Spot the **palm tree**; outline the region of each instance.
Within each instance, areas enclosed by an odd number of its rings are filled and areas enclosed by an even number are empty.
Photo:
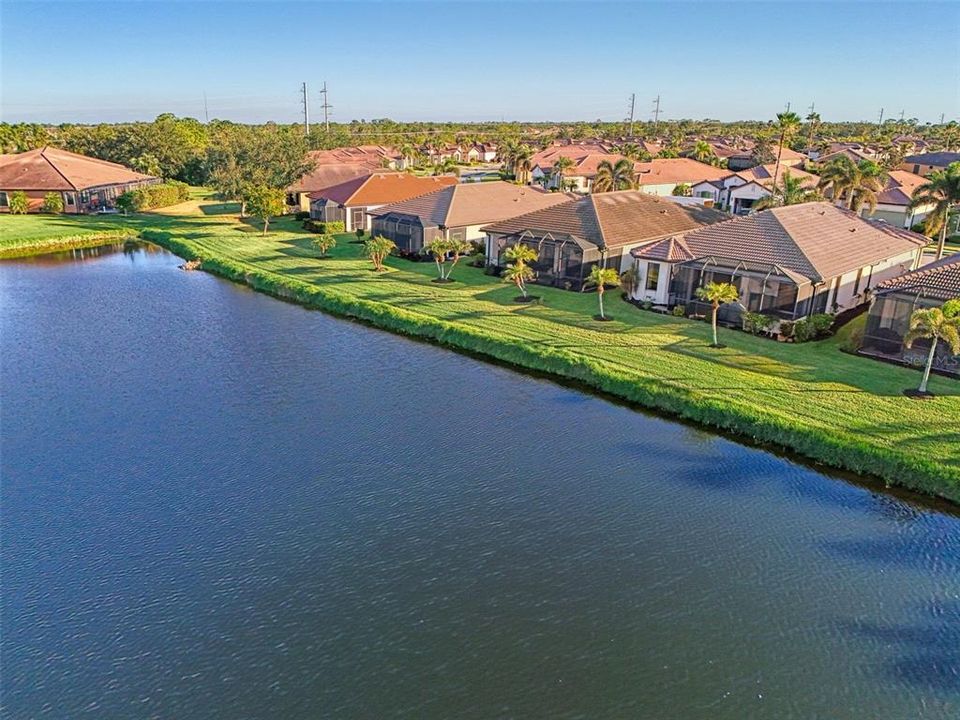
[[[751,208],[755,210],[762,210],[774,207],[792,205],[815,201],[821,198],[818,192],[806,189],[801,178],[793,176],[789,170],[785,170],[780,187],[774,188],[771,194],[755,202]]]
[[[514,176],[523,184],[527,182],[529,173],[532,169],[531,164],[532,152],[531,148],[525,145],[521,145],[516,149],[513,159]]]
[[[934,205],[933,210],[929,213],[924,222],[924,229],[931,237],[939,231],[939,235],[937,251],[937,259],[943,257],[948,228],[948,217],[952,208],[960,205],[960,162],[949,165],[945,170],[932,173],[927,177],[927,182],[917,188],[912,199],[909,208],[913,209],[919,206]]]
[[[942,340],[947,343],[954,354],[960,354],[960,312],[954,312],[949,307],[945,313],[941,307],[915,310],[910,318],[910,329],[904,339],[904,345],[909,349],[917,339],[931,339],[931,344],[921,382],[918,390],[918,394],[926,394],[929,377],[932,367],[938,342]]]
[[[590,275],[584,284],[582,290],[584,290],[588,287],[596,286],[598,295],[599,309],[599,319],[606,320],[604,311],[603,298],[606,285],[610,285],[615,286],[619,284],[620,278],[616,270],[598,265],[594,265],[591,269]]]
[[[515,283],[525,299],[527,298],[526,283],[534,278],[534,271],[528,264],[538,259],[538,253],[527,245],[518,243],[505,249],[504,257],[511,262],[507,266],[502,275],[503,281]]]
[[[820,114],[812,110],[806,117],[805,119],[807,123],[807,129],[808,143],[812,143],[815,135],[822,121]]]
[[[555,179],[555,187],[563,189],[564,172],[574,165],[573,159],[563,156],[558,157],[553,166],[553,175]]]
[[[690,153],[689,157],[700,162],[709,163],[715,156],[714,150],[710,144],[704,140],[698,140]]]
[[[438,277],[436,281],[442,282],[446,280],[444,269],[448,254],[451,248],[449,242],[443,238],[437,238],[425,245],[424,249],[433,256],[438,273]]]
[[[877,194],[882,191],[884,185],[882,169],[875,163],[865,159],[856,164],[849,157],[841,155],[828,163],[821,171],[820,180],[817,187],[821,190],[831,189],[833,201],[857,212],[866,202],[872,213],[877,203]]]
[[[721,304],[739,301],[739,291],[733,284],[722,282],[721,283],[711,282],[705,286],[697,289],[696,294],[700,299],[710,302],[712,306],[712,322],[713,342],[711,346],[715,348],[722,347],[718,342],[717,331],[717,318],[718,310]]]
[[[783,148],[786,142],[794,135],[801,124],[800,116],[793,112],[788,111],[777,114],[777,126],[780,131],[780,137],[773,180],[773,186],[776,187],[779,173]]]
[[[621,146],[619,150],[620,154],[629,159],[637,161],[641,160],[644,151],[635,143],[629,142]]]
[[[636,188],[636,175],[633,162],[624,157],[613,164],[606,160],[602,161],[598,166],[593,185],[593,191],[599,193]]]

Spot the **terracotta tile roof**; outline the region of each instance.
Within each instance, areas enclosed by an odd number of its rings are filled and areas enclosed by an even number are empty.
[[[714,256],[778,266],[804,279],[819,282],[924,246],[928,240],[922,236],[881,222],[868,220],[826,202],[818,202],[776,208],[741,217],[684,234],[683,238],[691,252],[698,258]]]
[[[654,240],[725,220],[728,216],[721,212],[698,205],[690,205],[674,202],[671,198],[654,196],[635,190],[595,194],[573,201],[486,226],[484,230],[492,233],[517,234],[526,231],[570,236],[598,247],[615,248]]]
[[[312,151],[308,154],[319,164],[358,164],[366,166],[370,170],[380,169],[386,161],[396,160],[400,158],[400,153],[395,149],[390,147],[377,145],[363,145],[359,146]]]
[[[908,205],[918,187],[928,182],[927,178],[913,173],[901,170],[891,170],[886,173],[887,177],[885,188],[878,194],[878,203],[897,205]]]
[[[925,153],[906,156],[904,162],[910,164],[930,165],[940,167],[945,167],[955,162],[960,161],[960,152],[953,152],[942,151],[938,152]]]
[[[347,181],[361,176],[370,174],[370,168],[362,164],[346,164],[336,163],[334,164],[318,164],[313,171],[302,177],[286,189],[290,192],[315,192]]]
[[[705,180],[718,180],[730,174],[728,170],[718,168],[687,158],[672,158],[670,159],[655,159],[649,162],[636,163],[636,168],[639,174],[641,186],[646,185],[675,184],[686,183],[692,185]]]
[[[373,173],[358,177],[328,188],[308,194],[311,199],[327,199],[344,206],[357,206],[380,205],[398,202],[431,192],[439,188],[456,184],[459,180],[453,176],[420,177],[406,173],[386,172],[388,173]]]
[[[631,254],[635,257],[651,260],[657,260],[674,263],[692,260],[696,257],[691,251],[682,237],[672,236],[635,249]]]
[[[577,161],[589,155],[596,154],[608,154],[610,150],[607,146],[595,143],[588,144],[560,145],[548,147],[532,156],[530,160],[531,167],[538,167],[545,169],[552,166],[559,157],[566,157],[572,160]]]
[[[33,190],[62,191],[81,190],[95,187],[142,182],[156,179],[151,176],[136,172],[122,165],[77,154],[49,146],[43,148],[0,157],[0,190]]]
[[[815,161],[819,164],[825,164],[842,156],[845,156],[855,163],[858,163],[865,160],[875,162],[876,158],[864,152],[860,149],[845,147],[821,156]]]
[[[425,226],[459,227],[495,222],[570,201],[572,196],[562,193],[553,193],[501,181],[477,183],[459,183],[401,202],[385,206],[376,211],[376,215],[395,213],[418,216]]]
[[[960,298],[960,252],[930,263],[915,270],[895,277],[878,284],[876,290],[879,294],[902,291],[902,292],[919,293],[923,296],[945,301],[955,298]]]

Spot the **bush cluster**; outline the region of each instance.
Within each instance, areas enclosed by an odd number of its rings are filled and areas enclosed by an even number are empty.
[[[558,347],[528,342],[523,339],[477,327],[466,326],[431,317],[382,302],[355,297],[332,286],[319,285],[266,272],[226,259],[204,258],[202,268],[280,298],[290,300],[402,334],[425,338],[449,347],[478,354],[538,372],[550,373],[637,404],[760,441],[791,449],[817,461],[856,472],[873,475],[910,488],[960,500],[960,472],[923,457],[907,455],[860,438],[846,437],[831,430],[799,424],[763,408],[746,406],[723,394],[703,393],[660,381],[656,377],[645,378],[607,363]],[[162,246],[187,260],[199,259],[191,244],[164,232],[146,230],[141,237]]]
[[[165,207],[189,200],[189,187],[184,183],[173,181],[172,182],[144,186],[124,193],[116,200],[117,207],[125,211],[139,212],[152,209]]]
[[[829,335],[834,321],[834,316],[829,314],[816,314],[802,320],[796,321],[793,325],[793,337],[796,342],[805,342],[825,337]]]
[[[63,212],[64,208],[63,196],[58,192],[50,192],[45,194],[41,209],[45,213],[58,214]]]
[[[307,220],[303,224],[303,228],[309,232],[321,234],[336,234],[345,232],[345,227],[343,221],[329,221]]]

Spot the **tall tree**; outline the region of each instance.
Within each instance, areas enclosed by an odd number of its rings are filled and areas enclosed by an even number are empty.
[[[762,210],[775,207],[792,205],[819,200],[823,197],[817,192],[806,188],[801,178],[793,176],[788,168],[781,179],[780,186],[772,189],[770,195],[755,202],[751,208],[755,210]]]
[[[910,328],[904,339],[904,345],[909,349],[919,339],[929,339],[931,344],[918,392],[922,394],[927,394],[927,386],[939,340],[945,342],[954,354],[960,354],[960,300],[950,301],[959,305],[951,307],[949,303],[942,308],[919,309],[913,312],[910,321]]]
[[[877,197],[884,187],[883,171],[877,164],[869,160],[862,160],[858,164],[844,154],[827,163],[821,171],[817,189],[824,191],[829,190],[835,203],[843,205],[857,213],[866,203],[872,213],[878,201]]]
[[[632,189],[636,187],[636,175],[633,162],[623,157],[614,164],[606,160],[602,161],[598,166],[593,185],[593,191],[599,193],[621,190]]]
[[[552,173],[555,180],[555,187],[559,188],[562,192],[565,172],[574,165],[573,160],[565,156],[560,156],[554,163],[552,170]]]
[[[950,164],[945,170],[935,172],[928,176],[927,181],[916,189],[910,204],[911,209],[923,206],[933,205],[933,209],[927,216],[924,222],[924,230],[931,238],[938,233],[937,259],[943,257],[948,229],[950,211],[960,206],[960,162]]]
[[[773,179],[773,187],[777,187],[783,149],[785,144],[789,141],[799,128],[801,124],[801,119],[796,113],[788,111],[786,112],[778,113],[776,126],[779,131],[779,142]]]
[[[712,146],[706,140],[698,140],[695,144],[689,155],[691,158],[700,162],[710,163],[716,156]]]
[[[267,235],[270,219],[283,213],[285,196],[283,190],[264,185],[254,185],[247,190],[245,198],[253,216],[259,218],[263,221],[263,229],[262,234]]]

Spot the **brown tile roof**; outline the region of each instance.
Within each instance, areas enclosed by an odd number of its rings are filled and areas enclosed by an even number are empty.
[[[459,183],[404,201],[384,206],[376,211],[376,215],[385,215],[391,212],[418,216],[425,226],[459,227],[495,222],[570,201],[572,197],[563,193],[553,193],[501,181],[476,183]]]
[[[919,293],[923,296],[945,301],[956,298],[960,298],[960,252],[930,263],[915,270],[887,280],[878,284],[876,289],[878,293],[901,292]]]
[[[819,164],[826,164],[842,156],[848,157],[852,162],[857,163],[865,160],[875,162],[876,158],[862,151],[862,150],[849,147],[845,147],[823,155],[817,158],[816,162]]]
[[[587,144],[561,145],[548,147],[532,156],[530,160],[531,167],[539,166],[543,169],[553,166],[554,162],[560,157],[566,157],[572,160],[576,161],[593,154],[608,154],[610,150],[607,146],[595,143]]]
[[[721,212],[698,205],[688,205],[675,202],[669,198],[650,195],[636,190],[594,194],[584,198],[489,225],[483,229],[491,233],[516,234],[526,231],[570,236],[599,247],[615,248],[654,240],[725,220],[728,216]]]
[[[309,194],[310,199],[327,199],[344,206],[357,206],[380,205],[398,202],[431,192],[439,188],[456,184],[459,180],[453,176],[420,177],[406,173],[387,172],[367,174]]]
[[[713,256],[778,266],[812,282],[819,282],[836,276],[924,246],[928,241],[923,236],[880,222],[865,219],[825,201],[775,208],[686,233],[683,237],[689,249],[697,258]]]
[[[43,148],[0,157],[0,190],[34,190],[60,191],[81,190],[95,187],[142,182],[155,179],[151,176],[136,172],[122,165],[77,154],[49,146]]]
[[[773,177],[776,171],[776,163],[771,163],[736,172],[736,175],[748,181],[753,181],[769,189],[773,183]],[[782,162],[776,184],[782,188],[782,178],[788,172],[791,177],[801,179],[803,188],[812,189],[816,187],[820,180],[819,176],[794,167],[785,166]]]
[[[319,164],[358,164],[366,166],[370,170],[380,169],[385,161],[398,160],[401,154],[395,149],[390,147],[377,145],[363,145],[359,146],[312,151],[308,155]]]
[[[705,180],[718,180],[730,174],[728,170],[718,168],[687,158],[671,158],[669,159],[655,159],[649,162],[636,163],[636,169],[639,174],[641,186],[646,185],[675,184],[686,183],[691,185]]]
[[[312,171],[295,182],[286,189],[290,192],[315,192],[347,181],[361,176],[370,174],[370,168],[362,164],[346,164],[336,163],[334,164],[318,164]]]
[[[927,182],[927,178],[913,173],[901,170],[891,170],[887,173],[887,179],[885,187],[878,195],[878,202],[883,204],[902,205],[909,204],[917,188]]]

